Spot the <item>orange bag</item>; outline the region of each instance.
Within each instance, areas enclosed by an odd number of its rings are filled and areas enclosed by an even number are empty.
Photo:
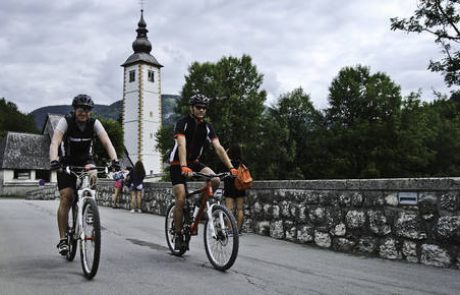
[[[238,172],[236,177],[234,181],[235,186],[237,190],[245,190],[251,187],[252,187],[253,178],[252,177],[249,170],[245,165],[241,163],[238,168]]]

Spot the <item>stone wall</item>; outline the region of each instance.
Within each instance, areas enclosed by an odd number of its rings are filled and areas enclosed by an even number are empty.
[[[442,267],[460,268],[460,178],[428,178],[422,179],[337,180],[297,181],[272,181],[256,182],[253,188],[249,190],[245,208],[245,222],[244,227],[246,231],[303,244],[306,244],[337,251],[365,255]],[[167,207],[172,200],[170,183],[146,183],[142,207],[143,211],[163,216]],[[100,181],[98,187],[98,202],[104,206],[110,206],[113,189],[113,181]],[[130,196],[125,191],[121,203],[123,208],[130,209]]]

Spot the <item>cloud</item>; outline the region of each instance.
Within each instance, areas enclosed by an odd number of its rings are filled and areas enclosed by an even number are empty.
[[[390,31],[390,16],[409,17],[415,8],[415,1],[377,0],[334,1],[270,0],[263,1],[251,0],[204,0],[188,1],[171,0],[167,1],[146,1],[144,14],[153,48],[152,53],[163,66],[162,71],[162,93],[180,93],[188,68],[192,62],[216,62],[223,56],[249,54],[265,80],[263,86],[268,92],[268,103],[274,102],[279,96],[298,87],[309,93],[316,107],[327,108],[328,87],[341,68],[359,64],[371,67],[371,73],[385,72],[407,93],[421,88],[429,100],[432,87],[439,91],[448,92],[441,75],[426,70],[429,60],[439,56],[439,50],[430,35],[412,35]],[[0,60],[2,67],[0,74],[0,95],[16,103],[21,110],[27,112],[46,105],[69,103],[77,93],[89,93],[99,103],[111,104],[122,97],[122,64],[132,52],[131,45],[135,38],[139,12],[137,1],[111,0],[76,0],[68,1],[46,0],[24,1],[3,0],[0,4]]]

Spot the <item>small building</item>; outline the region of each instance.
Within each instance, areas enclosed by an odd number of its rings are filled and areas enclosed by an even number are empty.
[[[48,134],[35,134],[12,132],[8,132],[4,138],[0,141],[0,195],[22,195],[28,191],[39,187],[39,180],[42,179],[48,182],[53,181],[52,174],[49,169],[49,154],[50,138]]]
[[[13,132],[7,132],[6,136],[0,140],[0,195],[22,195],[31,190],[39,188],[39,183],[42,184],[43,180],[48,185],[55,185],[57,179],[56,172],[50,170],[49,162],[49,151],[51,140],[58,122],[63,116],[54,114],[48,114],[47,119],[42,130],[42,134],[36,134]],[[132,162],[126,152],[122,155],[119,155],[122,167],[132,166]]]

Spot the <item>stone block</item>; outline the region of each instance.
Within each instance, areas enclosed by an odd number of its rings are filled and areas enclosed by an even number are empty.
[[[436,226],[436,234],[439,238],[447,240],[453,240],[459,242],[460,242],[460,216],[443,216],[438,219]]]
[[[398,259],[402,259],[402,257],[401,253],[398,249],[396,240],[392,238],[388,238],[384,240],[383,240],[379,247],[379,255],[380,257],[393,260]]]
[[[350,207],[352,202],[352,200],[351,193],[347,192],[342,192],[341,194],[340,192],[339,198],[338,196],[340,206],[343,207]]]
[[[331,246],[331,239],[330,235],[326,232],[316,230],[314,234],[314,241],[317,246],[325,248],[330,248]]]
[[[276,220],[278,221],[271,222],[270,225],[270,236],[276,239],[283,239],[285,238],[285,234],[284,230],[283,221],[281,220]]]
[[[302,243],[306,243],[311,242],[314,240],[314,226],[304,225],[298,228],[297,235],[297,240]]]
[[[346,232],[346,227],[344,223],[340,223],[336,225],[330,230],[330,233],[334,236],[342,237],[345,236]]]
[[[356,250],[363,253],[373,253],[376,251],[377,247],[377,239],[373,237],[361,237],[363,238],[359,238],[358,243],[356,247]]]
[[[359,192],[355,192],[351,194],[351,205],[355,207],[362,207],[364,199],[363,195]]]
[[[420,193],[419,196],[419,200],[418,205],[420,214],[423,220],[431,220],[437,216],[438,215],[437,200],[436,195],[433,193],[429,192],[427,193]]]
[[[325,206],[335,205],[338,204],[338,198],[335,192],[327,191],[322,193],[319,193],[318,197],[319,203],[319,204]]]
[[[320,207],[315,207],[317,208],[311,208],[311,210],[309,212],[309,218],[312,223],[319,225],[325,224],[326,218],[326,212],[324,208]]]
[[[270,222],[268,221],[258,221],[260,222],[256,222],[255,227],[255,233],[260,234],[258,235],[270,236]]]
[[[318,200],[319,195],[318,192],[312,191],[305,191],[307,192],[303,195],[304,199],[304,202],[309,205],[314,205],[318,204],[319,201]]]
[[[425,239],[427,236],[426,232],[422,231],[421,224],[420,220],[415,212],[411,212],[401,211],[395,223],[395,231],[398,236],[416,240]]]
[[[297,239],[297,228],[294,223],[295,222],[290,221],[286,221],[285,223],[284,221],[285,234],[285,239],[291,241],[296,241]]]
[[[413,263],[418,263],[419,261],[419,259],[417,255],[417,245],[415,242],[409,241],[404,241],[403,243],[402,252],[407,261]]]
[[[277,204],[272,206],[272,218],[275,219],[280,219],[280,208]]]
[[[348,211],[345,218],[346,222],[348,228],[353,229],[358,229],[363,228],[364,224],[365,224],[366,218],[365,213],[362,211],[355,210],[352,210]]]
[[[451,258],[447,251],[439,246],[438,245],[428,244],[423,244],[421,247],[421,257],[420,262],[423,264],[440,267],[449,267],[451,263]]]
[[[343,238],[335,238],[333,241],[333,248],[338,251],[345,252],[351,252],[355,246],[356,244],[356,242],[349,239]]]
[[[380,207],[385,205],[385,200],[382,193],[380,192],[364,192],[363,195],[364,197],[363,206],[367,208],[374,207]]]
[[[440,208],[451,212],[455,211],[459,209],[459,202],[460,197],[458,192],[448,192],[446,193],[441,195],[440,200]]]
[[[397,193],[390,193],[385,196],[385,204],[389,206],[398,206],[399,202],[398,198]]]
[[[391,228],[387,221],[386,217],[383,211],[378,211],[370,210],[366,213],[368,214],[369,222],[369,227],[372,232],[378,235],[383,236],[388,234],[391,232]]]
[[[281,215],[281,216],[285,218],[289,218],[290,216],[289,205],[290,205],[288,201],[284,200],[280,203]]]

